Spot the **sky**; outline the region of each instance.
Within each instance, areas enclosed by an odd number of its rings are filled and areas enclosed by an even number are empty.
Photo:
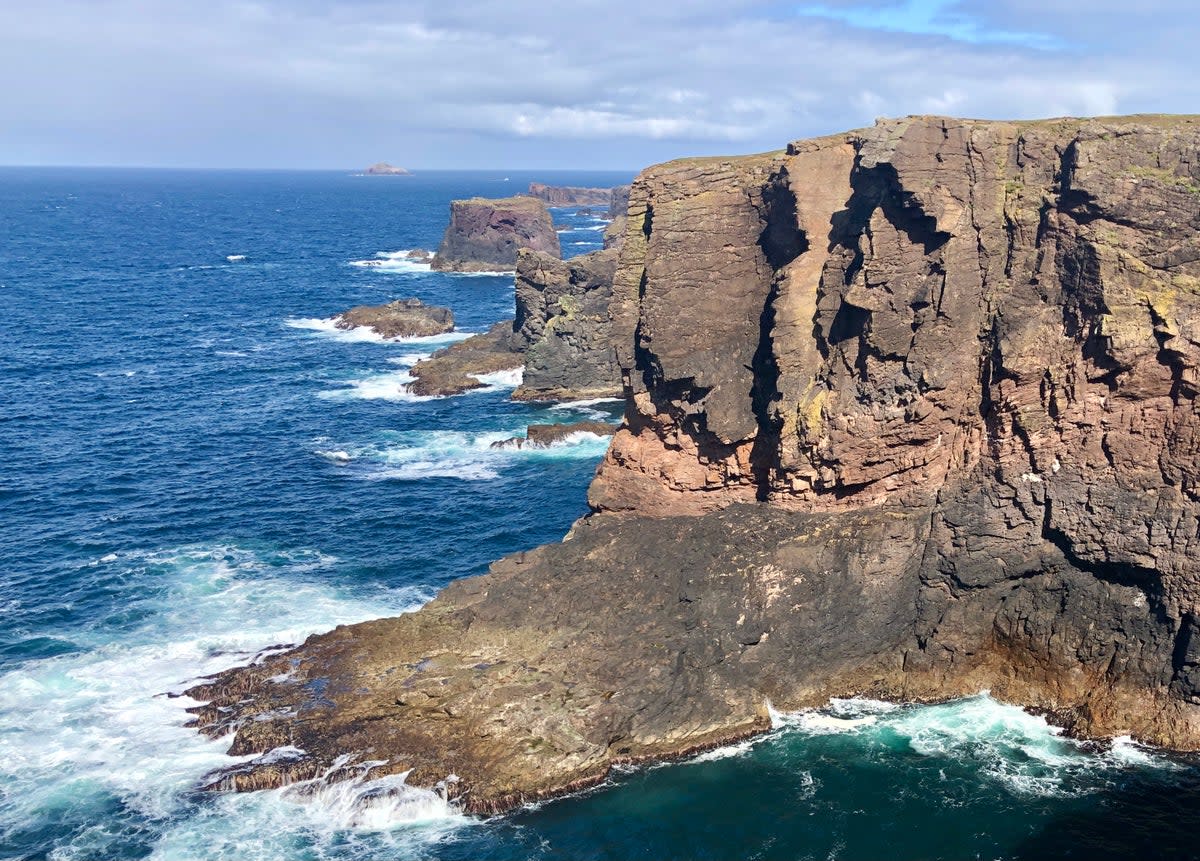
[[[856,0],[790,3],[764,0],[257,0],[0,0],[0,164],[201,167],[356,168],[382,160],[414,169],[573,168],[634,170],[673,157],[772,151],[792,140],[869,125],[878,117],[929,113],[992,118],[1200,111],[1200,19],[1177,0]]]

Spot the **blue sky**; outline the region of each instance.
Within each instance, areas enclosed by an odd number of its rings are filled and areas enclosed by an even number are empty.
[[[414,168],[571,167],[632,169],[682,155],[750,152],[779,148],[793,139],[868,125],[878,116],[930,113],[1002,118],[1200,110],[1199,24],[1182,3],[1048,0],[869,0],[786,3],[775,0],[559,0],[346,0],[19,0],[0,0],[1,164],[89,164],[236,167],[350,168],[383,159]]]

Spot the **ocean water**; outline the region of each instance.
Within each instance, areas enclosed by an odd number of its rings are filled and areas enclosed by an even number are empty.
[[[402,391],[413,361],[513,313],[511,276],[435,274],[398,253],[438,243],[451,198],[510,194],[530,181],[610,186],[630,176],[581,172],[421,174],[410,178],[367,178],[335,173],[0,169],[0,772],[0,858],[78,859],[657,858],[1192,858],[1200,846],[1191,824],[1200,809],[1200,769],[1189,759],[1147,750],[1127,740],[1097,747],[1066,740],[1044,722],[986,696],[924,708],[845,700],[813,713],[781,715],[767,736],[678,763],[622,771],[598,789],[487,820],[463,816],[431,793],[372,778],[249,794],[212,795],[195,790],[206,772],[227,763],[227,740],[209,741],[185,728],[187,699],[176,695],[198,677],[331,626],[415,609],[452,578],[480,573],[498,556],[558,539],[586,509],[584,493],[606,440],[584,435],[546,451],[492,450],[489,443],[520,433],[532,421],[619,417],[619,404],[529,405],[509,402],[514,374],[493,375],[483,391],[442,399],[415,398]],[[392,342],[331,327],[330,316],[350,306],[405,296],[453,307],[460,330],[444,337]],[[568,256],[599,248],[601,221],[563,209],[556,215],[579,228],[559,235]]]

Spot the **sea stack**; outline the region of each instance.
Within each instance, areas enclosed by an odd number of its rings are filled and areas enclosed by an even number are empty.
[[[487,575],[455,581],[419,612],[343,627],[195,687],[197,725],[214,738],[236,731],[232,755],[302,750],[293,760],[267,756],[214,776],[213,786],[246,789],[322,773],[345,755],[386,761],[375,774],[406,772],[409,785],[442,786],[469,811],[492,812],[599,782],[615,764],[679,755],[767,730],[771,712],[825,704],[832,695],[930,701],[980,692],[1043,711],[1074,734],[1131,737],[1179,749],[1200,750],[1200,587],[1195,576],[1200,504],[1200,117],[1142,116],[1010,123],[913,116],[751,157],[683,159],[645,170],[634,183],[609,313],[627,414],[589,491],[592,512],[561,542],[498,560]]]
[[[513,342],[524,355],[524,378],[513,397],[522,400],[567,400],[619,397],[623,390],[613,342],[609,311],[617,259],[617,250],[598,251],[564,261],[532,250],[522,250],[518,257],[515,289],[517,317],[513,325]]]
[[[450,222],[432,263],[434,270],[467,272],[514,271],[519,248],[529,248],[559,257],[561,253],[559,242],[550,214],[543,201],[529,197],[512,197],[503,199],[474,198],[452,201]]]

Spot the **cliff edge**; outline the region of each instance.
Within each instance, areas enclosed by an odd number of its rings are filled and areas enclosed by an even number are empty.
[[[342,754],[387,761],[378,774],[408,771],[411,784],[441,787],[470,811],[493,811],[600,781],[614,763],[680,754],[767,729],[770,710],[809,707],[849,693],[908,700],[945,699],[989,688],[995,697],[1045,710],[1074,732],[1099,737],[1124,734],[1180,749],[1200,749],[1200,581],[1194,560],[1200,536],[1200,425],[1195,402],[1200,376],[1200,117],[1138,117],[1005,123],[914,116],[756,156],[683,160],[647,169],[633,185],[609,311],[627,414],[588,493],[594,511],[563,542],[498,560],[487,575],[455,582],[418,613],[340,628],[194,689],[198,726],[213,737],[237,730],[231,754],[269,753],[214,777],[214,786],[248,790],[322,773]]]

